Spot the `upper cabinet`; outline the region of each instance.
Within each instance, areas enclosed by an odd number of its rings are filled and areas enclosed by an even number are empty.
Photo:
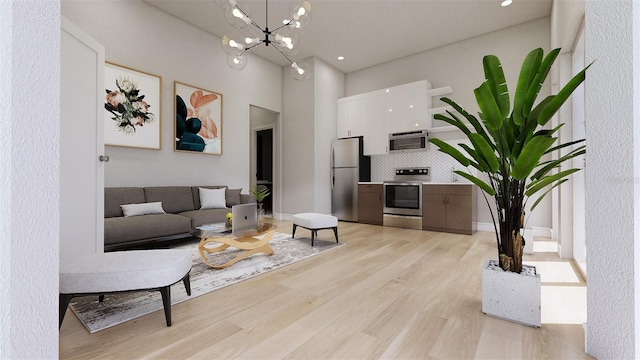
[[[364,136],[363,124],[364,118],[363,112],[364,108],[364,104],[356,99],[344,98],[338,99],[337,106],[337,138],[342,138]]]
[[[431,97],[428,95],[428,91],[431,87],[428,81],[424,80],[390,88],[385,90],[387,97],[387,121],[389,133],[405,132],[426,129],[431,126],[431,117],[428,111],[431,106]]]
[[[427,94],[432,85],[426,80],[415,82],[339,99],[337,103],[337,138],[360,136],[364,136],[364,155],[376,155],[388,153],[388,133],[393,133],[427,129],[431,127],[431,115],[429,111],[431,104],[431,97]]]

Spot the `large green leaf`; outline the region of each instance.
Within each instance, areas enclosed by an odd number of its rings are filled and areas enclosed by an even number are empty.
[[[544,51],[540,48],[533,50],[528,54],[523,62],[519,76],[514,97],[513,116],[513,120],[516,125],[521,126],[524,124],[525,118],[523,114],[523,109],[526,99],[529,87],[536,75],[540,66],[542,60],[543,52]]]
[[[451,156],[455,159],[461,164],[466,167],[470,165],[470,160],[465,156],[458,150],[452,146],[439,139],[433,138],[429,141],[438,147],[440,151]]]
[[[469,113],[454,101],[448,98],[444,97],[440,99],[440,100],[449,105],[453,107],[455,111],[456,111],[466,118],[470,124],[474,127],[475,131],[480,134],[487,139],[488,142],[490,142],[489,137],[487,133],[484,128],[476,117]]]
[[[564,162],[586,153],[586,146],[582,146],[565,155],[556,160],[549,161],[531,176],[531,180],[535,180],[539,179],[549,173],[553,169],[557,167]]]
[[[538,198],[530,208],[530,211],[533,211],[537,206],[544,198],[545,196],[555,188],[559,186],[569,180],[569,179],[566,179],[566,178],[559,181],[546,191],[539,197]]]
[[[544,136],[537,136],[532,138],[525,144],[513,167],[511,175],[515,180],[525,180],[533,170],[539,163],[540,159],[546,151],[556,140],[555,138]]]
[[[497,158],[493,148],[491,146],[481,135],[473,133],[468,136],[474,147],[477,153],[484,161],[488,166],[488,170],[491,172],[495,172],[498,170],[499,164],[498,158]]]
[[[453,172],[467,179],[476,185],[488,194],[488,195],[493,196],[496,194],[495,190],[489,185],[487,183],[480,179],[474,176],[464,172],[457,170]]]
[[[536,181],[532,181],[527,187],[525,194],[526,196],[530,196],[534,194],[538,191],[552,183],[570,175],[580,170],[581,169],[575,168],[571,168],[573,169],[566,170],[552,175],[546,176]]]
[[[585,139],[581,139],[579,140],[578,140],[561,144],[551,148],[546,152],[549,153],[561,149],[565,147],[574,145],[585,141]]]
[[[494,130],[498,130],[502,126],[503,118],[495,98],[494,98],[487,82],[485,82],[473,91],[478,105],[486,122],[487,128]]]
[[[526,95],[525,101],[523,105],[522,113],[525,118],[529,116],[530,112],[542,86],[545,81],[550,69],[557,57],[560,52],[560,48],[558,48],[551,51],[544,59],[541,64],[537,74],[530,85]]]
[[[572,94],[575,89],[585,80],[585,75],[586,71],[591,65],[591,64],[574,76],[558,93],[541,111],[537,119],[538,125],[544,126],[548,122],[564,103]]]
[[[489,87],[497,104],[503,119],[509,115],[510,106],[510,102],[508,89],[502,66],[498,58],[494,55],[488,55],[483,58],[484,73]]]
[[[485,160],[480,156],[476,150],[465,144],[461,143],[457,144],[464,149],[475,161],[470,161],[471,165],[475,167],[477,169],[483,172],[489,172],[489,167]]]
[[[465,124],[454,114],[448,111],[446,112],[451,116],[449,117],[445,116],[442,114],[434,114],[434,119],[440,120],[452,125],[456,127],[468,136],[471,132]]]

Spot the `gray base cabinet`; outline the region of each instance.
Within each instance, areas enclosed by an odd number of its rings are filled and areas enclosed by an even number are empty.
[[[446,232],[472,235],[475,231],[475,222],[477,221],[476,210],[476,185],[465,185],[428,184],[423,186],[423,230]]]

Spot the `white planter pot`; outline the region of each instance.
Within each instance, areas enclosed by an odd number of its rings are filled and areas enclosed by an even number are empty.
[[[498,265],[497,260],[488,260],[483,269],[482,286],[483,290],[482,310],[485,314],[504,319],[536,327],[541,327],[541,283],[540,276],[537,272],[535,276],[503,271]],[[494,267],[491,263],[495,263]]]

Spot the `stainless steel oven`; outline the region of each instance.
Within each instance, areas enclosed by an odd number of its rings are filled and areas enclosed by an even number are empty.
[[[394,180],[383,182],[383,225],[415,229],[422,229],[422,195],[423,183],[430,180],[430,168],[403,168],[395,170]]]
[[[390,181],[383,183],[384,204],[383,213],[386,214],[399,215],[422,216],[422,189],[423,183],[415,181]]]

